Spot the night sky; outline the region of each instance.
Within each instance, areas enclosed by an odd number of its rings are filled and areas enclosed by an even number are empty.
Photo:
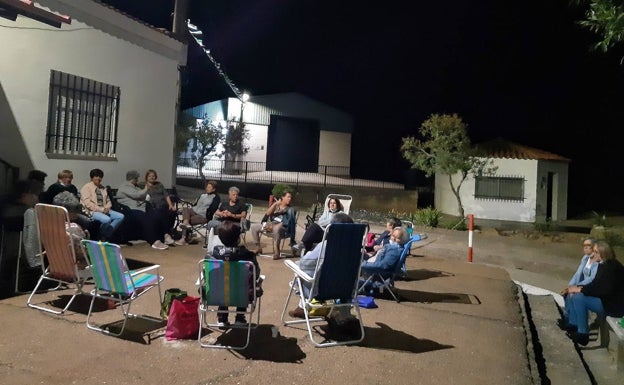
[[[468,125],[469,136],[474,143],[499,137],[552,152],[570,158],[569,217],[589,211],[621,211],[620,194],[623,183],[620,140],[616,137],[624,119],[624,65],[620,63],[624,54],[624,45],[606,54],[590,49],[597,37],[576,24],[583,12],[568,0],[510,2],[497,0],[416,2],[390,0],[376,3],[347,0],[265,0],[249,1],[227,0],[191,0],[190,18],[204,33],[204,44],[238,87],[254,95],[288,92],[299,92],[352,114],[355,121],[352,155],[353,176],[370,176],[391,181],[402,181],[409,167],[398,152],[402,137],[415,134],[418,127],[431,113],[458,113]],[[199,50],[190,48],[190,60],[183,78],[183,107],[234,96]],[[106,0],[111,4],[158,27],[170,28],[174,0]]]

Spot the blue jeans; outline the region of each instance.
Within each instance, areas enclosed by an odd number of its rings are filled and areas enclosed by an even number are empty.
[[[594,311],[599,319],[604,319],[606,315],[600,298],[590,296],[586,296],[582,293],[576,293],[572,295],[568,295],[570,298],[569,302],[571,306],[568,310],[569,323],[578,327],[578,333],[588,334],[588,311]]]
[[[92,212],[92,219],[100,223],[100,239],[106,240],[110,238],[115,230],[119,227],[124,218],[123,214],[115,211],[111,209],[107,215],[101,212]]]

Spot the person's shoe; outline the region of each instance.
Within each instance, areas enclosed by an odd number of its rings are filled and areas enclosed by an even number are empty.
[[[575,332],[574,333],[570,333],[569,335],[574,343],[579,345],[586,346],[589,342],[589,334],[585,333],[581,333]]]
[[[191,226],[183,223],[182,222],[179,226],[182,230],[186,230],[190,228],[191,228]]]
[[[237,314],[235,318],[235,324],[247,324],[247,321],[244,315],[240,314]]]
[[[297,318],[305,318],[305,313],[303,308],[299,307],[289,311],[288,313],[290,317]]]
[[[560,329],[567,332],[575,332],[578,330],[577,329],[576,325],[572,325],[568,323],[565,319],[561,318],[557,320],[557,324]]]
[[[164,236],[164,243],[167,245],[174,245],[175,243],[175,242],[171,235],[167,233]]]
[[[170,247],[166,245],[159,240],[158,240],[154,242],[151,247],[154,249],[161,250],[165,250],[169,248]]]
[[[188,244],[184,238],[181,238],[181,239],[174,241],[175,245],[179,246],[183,246]]]
[[[278,260],[282,259],[281,254],[282,253],[277,253],[273,255],[272,259],[274,260]]]
[[[263,251],[261,247],[257,247],[259,248],[256,248],[253,252],[257,255],[263,254]]]
[[[217,325],[220,330],[224,330],[228,328],[230,324],[228,319],[227,316],[223,316],[219,315],[217,318]]]

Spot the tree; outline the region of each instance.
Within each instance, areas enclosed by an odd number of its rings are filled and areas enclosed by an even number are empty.
[[[225,137],[225,141],[223,145],[226,163],[226,168],[229,169],[234,166],[234,164],[239,156],[247,154],[249,150],[249,148],[245,146],[245,140],[249,139],[249,134],[245,127],[245,123],[241,122],[230,121],[228,124],[228,129]]]
[[[206,180],[203,170],[205,164],[208,156],[214,152],[218,144],[223,141],[224,137],[221,127],[217,126],[209,119],[204,119],[197,123],[191,134],[191,139],[194,142],[191,157],[194,160],[202,180]]]
[[[413,137],[407,137],[402,139],[401,151],[404,158],[408,160],[413,168],[423,171],[429,177],[437,173],[447,174],[451,189],[457,201],[460,219],[463,221],[465,215],[460,193],[461,186],[469,175],[479,175],[492,173],[496,170],[491,159],[477,157],[467,134],[467,126],[457,114],[432,114],[419,128],[420,139]],[[458,172],[460,176],[459,181],[455,182],[453,178]]]
[[[175,131],[174,150],[176,157],[187,150],[188,142],[191,138],[193,130],[196,124],[196,119],[191,115],[185,112],[181,112],[178,116],[178,120],[175,126]]]
[[[617,44],[624,40],[624,3],[620,0],[576,0],[576,3],[587,6],[585,13],[585,18],[579,22],[579,24],[600,35],[601,39],[595,44],[594,48],[601,50],[605,52]]]

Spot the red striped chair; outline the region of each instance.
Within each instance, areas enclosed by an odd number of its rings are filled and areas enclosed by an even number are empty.
[[[64,207],[45,204],[36,204],[35,210],[39,243],[39,255],[42,259],[42,266],[44,266],[44,258],[48,263],[27,301],[29,307],[60,315],[65,313],[77,295],[82,294],[82,289],[86,279],[91,278],[91,271],[85,261],[77,259],[71,236],[65,231],[70,222],[68,212]],[[52,290],[58,289],[65,285],[70,288],[75,288],[74,292],[64,308],[60,310],[56,310],[38,303],[33,303],[33,296],[39,292],[40,286],[45,281],[51,281],[57,284]]]
[[[156,309],[160,310],[163,298],[160,284],[164,278],[158,273],[159,265],[154,265],[136,270],[129,270],[127,263],[121,252],[119,245],[103,242],[88,240],[82,240],[81,244],[91,263],[95,283],[95,287],[90,293],[92,298],[87,317],[87,328],[115,336],[120,336],[123,332],[129,318],[138,318],[159,323],[163,321],[159,316],[155,317],[133,314],[130,311],[131,306],[135,300],[142,296],[154,287],[158,287],[158,297],[159,305]],[[113,332],[110,327],[103,325],[97,325],[91,322],[94,304],[96,298],[104,299],[118,304],[124,318],[119,332]]]
[[[201,291],[199,311],[200,315],[198,341],[202,347],[208,347],[241,350],[249,346],[251,330],[259,325],[260,319],[260,307],[261,297],[256,296],[257,290],[255,276],[255,265],[249,261],[225,261],[214,259],[199,260],[199,279]],[[211,312],[216,320],[217,312],[248,315],[250,321],[254,312],[258,313],[255,326],[251,321],[246,324],[232,324],[227,328],[243,328],[247,329],[245,344],[234,346],[223,344],[212,344],[202,341],[204,325],[210,329],[223,328],[227,325],[208,321],[206,314]],[[227,307],[227,310],[219,310],[219,307]],[[245,308],[245,311],[240,311],[235,308]]]

